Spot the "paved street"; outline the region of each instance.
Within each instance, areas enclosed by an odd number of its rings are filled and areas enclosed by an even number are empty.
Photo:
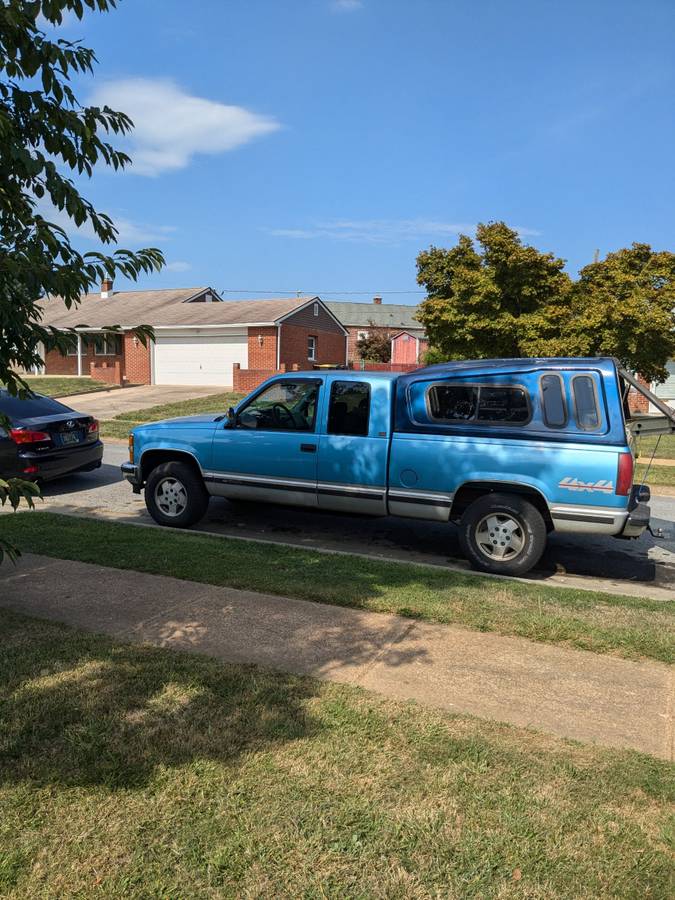
[[[199,530],[227,535],[293,543],[300,546],[366,553],[382,557],[445,565],[463,565],[454,526],[397,518],[373,519],[258,505],[234,505],[215,497]],[[675,498],[659,497],[652,500],[653,528],[663,528],[666,538],[657,541],[649,533],[634,541],[566,535],[551,536],[546,554],[532,577],[554,583],[593,588],[597,579],[606,579],[603,589],[659,596],[675,586]],[[141,496],[134,495],[129,485],[121,479],[119,465],[128,456],[125,445],[109,443],[106,447],[103,467],[94,473],[80,474],[45,486],[45,505],[55,511],[80,512],[128,522],[152,523]]]

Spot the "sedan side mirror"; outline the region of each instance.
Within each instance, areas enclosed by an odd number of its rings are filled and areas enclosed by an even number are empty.
[[[227,420],[225,423],[225,428],[232,428],[236,427],[237,419],[235,411],[233,407],[229,407],[227,415]]]

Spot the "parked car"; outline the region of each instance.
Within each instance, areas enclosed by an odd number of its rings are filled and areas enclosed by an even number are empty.
[[[97,420],[91,416],[79,413],[55,399],[34,393],[23,399],[11,395],[4,389],[0,389],[0,414],[5,416],[10,422],[9,428],[0,426],[0,478],[18,477],[36,481],[46,481],[78,471],[89,471],[100,467],[104,447],[99,438],[99,426]]]
[[[423,368],[405,375],[361,372],[327,372],[291,373],[270,379],[226,415],[201,415],[137,427],[130,436],[130,460],[121,469],[138,493],[144,486],[147,508],[158,524],[183,527],[193,525],[205,514],[210,495],[379,516],[394,515],[458,524],[461,549],[476,568],[493,573],[523,574],[539,561],[550,532],[577,532],[637,538],[649,525],[649,488],[633,484],[634,461],[630,429],[673,432],[673,411],[662,405],[661,415],[635,421],[628,411],[627,390],[632,386],[657,401],[611,359],[531,359],[455,362]]]

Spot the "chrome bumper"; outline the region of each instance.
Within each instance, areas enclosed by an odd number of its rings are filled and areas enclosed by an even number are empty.
[[[135,493],[140,493],[143,484],[138,466],[129,462],[121,463],[121,471],[123,476],[132,486]]]
[[[619,536],[623,538],[634,538],[638,537],[649,527],[650,515],[650,507],[647,502],[650,500],[650,490],[648,486],[644,485],[635,485],[632,489],[628,509],[628,514],[624,527]]]

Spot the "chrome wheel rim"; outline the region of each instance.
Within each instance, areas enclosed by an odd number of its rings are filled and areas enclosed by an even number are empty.
[[[157,485],[154,492],[154,498],[157,506],[163,514],[169,517],[178,517],[185,511],[188,501],[186,487],[177,479],[172,477],[168,477],[161,480]]]
[[[490,559],[508,561],[513,560],[524,551],[526,543],[524,529],[520,522],[510,514],[492,513],[482,518],[475,529],[475,538],[477,546],[481,553]]]

